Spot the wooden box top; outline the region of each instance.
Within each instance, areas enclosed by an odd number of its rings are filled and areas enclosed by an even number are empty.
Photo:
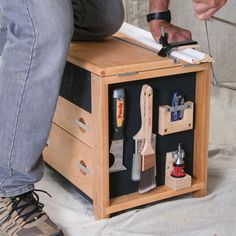
[[[167,57],[163,58],[158,56],[154,49],[149,48],[145,45],[143,45],[138,42],[133,40],[119,33],[108,39],[102,41],[90,42],[72,42],[70,46],[68,57],[68,61],[102,77],[135,72],[174,67],[181,65],[174,63],[174,60]]]

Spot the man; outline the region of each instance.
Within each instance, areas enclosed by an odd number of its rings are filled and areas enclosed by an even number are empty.
[[[215,14],[218,10],[226,4],[227,0],[193,0],[193,7],[195,14],[196,18],[200,20],[204,20],[209,18]]]
[[[67,0],[0,0],[0,50],[1,54],[0,73],[0,179],[0,229],[5,235],[18,236],[58,236],[63,234],[59,227],[52,222],[46,213],[42,211],[43,206],[40,202],[33,184],[42,178],[44,166],[41,154],[47,140],[51,125],[66,59],[68,48],[73,31],[73,18],[71,1]],[[73,0],[75,27],[73,39],[82,40],[99,40],[109,36],[119,29],[124,19],[124,10],[121,0]]]
[[[0,189],[0,230],[4,235],[19,236],[59,236],[64,235],[59,227],[53,223],[43,210],[43,204],[39,202],[39,198],[34,189],[34,183],[40,180],[43,174],[43,162],[41,153],[46,143],[50,129],[68,49],[73,30],[72,9],[71,2],[67,0],[0,0],[0,52],[1,56],[0,71]],[[123,21],[124,13],[121,0],[72,0],[74,11],[74,22],[75,28],[73,36],[73,40],[99,40],[109,36],[118,30]],[[183,40],[191,37],[190,32],[172,25],[164,18],[157,17],[160,12],[166,12],[168,8],[168,0],[150,0],[150,13],[156,13],[156,19],[150,19],[150,27],[154,38],[158,40],[160,35],[160,27],[164,26],[170,37],[171,41]],[[227,0],[203,1],[193,1],[196,16],[200,19],[207,18],[222,6]]]
[[[180,28],[171,24],[167,21],[161,19],[154,19],[149,22],[150,24],[150,31],[152,32],[153,38],[157,41],[158,41],[161,35],[161,26],[168,34],[168,41],[171,42],[182,41],[186,40],[191,39],[191,32],[185,29]],[[217,11],[225,4],[226,4],[227,0],[193,0],[193,9],[195,13],[196,18],[202,20],[210,18]],[[149,11],[150,13],[154,13],[167,12],[168,10],[169,0],[149,0]],[[158,18],[158,14],[157,17]]]

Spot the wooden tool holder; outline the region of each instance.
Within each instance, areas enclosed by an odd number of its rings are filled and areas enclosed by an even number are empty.
[[[161,135],[165,135],[178,132],[189,130],[193,128],[193,116],[194,106],[193,102],[188,101],[183,105],[179,107],[176,108],[178,109],[182,109],[184,114],[182,119],[180,120],[175,121],[171,121],[171,112],[173,112],[174,108],[169,106],[169,105],[160,106],[159,109],[159,134]]]
[[[210,84],[210,64],[186,65],[182,62],[177,64],[171,59],[158,57],[156,53],[134,45],[128,38],[121,35],[100,42],[77,42],[71,44],[60,93],[47,146],[43,153],[45,161],[77,187],[93,202],[95,219],[106,218],[115,213],[138,206],[192,192],[193,197],[200,197],[206,195],[207,183],[207,166]],[[131,180],[131,168],[134,145],[133,137],[140,127],[139,106],[139,97],[141,88],[146,82],[154,89],[153,131],[156,135],[157,188],[145,194],[138,194],[137,189],[137,184]],[[109,173],[110,118],[110,107],[112,90],[121,86],[127,91],[127,106],[124,154],[124,160],[128,171],[113,173]],[[170,91],[175,91],[179,84],[184,93],[188,93],[188,97],[194,104],[194,129],[183,132],[172,133],[171,135],[158,135],[158,125],[159,107],[168,104]],[[166,153],[175,149],[178,142],[185,143],[188,157],[186,161],[187,171],[192,177],[191,186],[176,191],[165,185]]]

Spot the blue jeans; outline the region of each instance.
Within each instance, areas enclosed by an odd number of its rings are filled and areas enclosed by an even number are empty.
[[[72,6],[70,0],[0,0],[0,114],[0,197],[8,197],[18,195],[34,189],[34,183],[38,181],[42,178],[44,170],[44,165],[41,153],[46,144],[50,129],[57,99],[69,44],[73,33],[73,23]],[[74,10],[75,26],[74,40],[96,40],[108,36],[118,30],[123,20],[123,11],[121,0],[72,0]],[[114,21],[112,13],[107,14],[104,21],[104,11],[109,12],[103,7],[113,2],[110,6],[115,7],[112,11],[117,13],[117,6],[119,6],[118,11],[119,19],[117,18],[115,27],[109,23]],[[101,25],[93,23],[94,19],[90,19],[96,12],[99,17]],[[111,28],[107,32],[106,22]],[[92,26],[96,26],[96,31]]]

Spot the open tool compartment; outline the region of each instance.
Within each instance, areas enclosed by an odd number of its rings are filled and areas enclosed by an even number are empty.
[[[189,74],[184,74],[168,76],[164,76],[159,78],[155,78],[109,85],[109,120],[112,121],[112,93],[114,89],[120,88],[124,88],[125,92],[125,106],[124,141],[123,163],[127,170],[119,171],[114,173],[110,173],[110,197],[112,198],[131,193],[137,192],[138,188],[138,182],[132,181],[131,177],[133,153],[134,153],[134,143],[133,136],[137,133],[141,126],[140,103],[140,93],[143,84],[149,84],[153,89],[153,131],[156,135],[156,167],[157,173],[156,177],[157,187],[165,184],[165,173],[166,153],[175,150],[179,143],[182,143],[184,149],[186,154],[185,161],[186,168],[185,169],[188,174],[192,176],[193,168],[193,163],[194,133],[193,129],[164,136],[158,135],[158,128],[159,106],[170,104],[173,93],[177,91],[180,91],[185,94],[186,98],[194,103],[195,101],[195,81],[196,73],[187,73]],[[110,130],[109,134],[110,140],[112,136],[112,127],[110,121],[109,130]]]
[[[136,77],[133,75],[128,78],[117,78],[120,83],[112,83],[108,85],[109,102],[112,96],[112,91],[116,88],[124,87],[126,94],[126,113],[125,130],[124,134],[125,138],[124,145],[124,164],[128,170],[110,174],[109,190],[110,196],[109,206],[106,212],[110,214],[123,210],[152,202],[184,194],[189,193],[196,197],[204,196],[206,193],[207,159],[208,123],[209,113],[209,95],[210,81],[208,72],[205,66],[196,66],[172,69],[168,71],[161,72],[157,70],[143,73]],[[134,150],[134,142],[133,137],[140,128],[140,92],[143,84],[149,84],[153,89],[153,131],[156,135],[156,169],[157,173],[156,177],[157,187],[151,191],[143,194],[138,193],[138,182],[131,181],[131,169]],[[185,96],[187,101],[191,101],[194,105],[193,120],[193,128],[161,136],[158,132],[159,107],[170,103],[173,93],[180,90]],[[185,172],[191,176],[191,182],[190,186],[181,188],[176,190],[165,185],[166,154],[176,150],[180,142],[186,154],[185,160]],[[111,101],[109,105],[111,112]],[[112,137],[110,132],[109,138]]]

